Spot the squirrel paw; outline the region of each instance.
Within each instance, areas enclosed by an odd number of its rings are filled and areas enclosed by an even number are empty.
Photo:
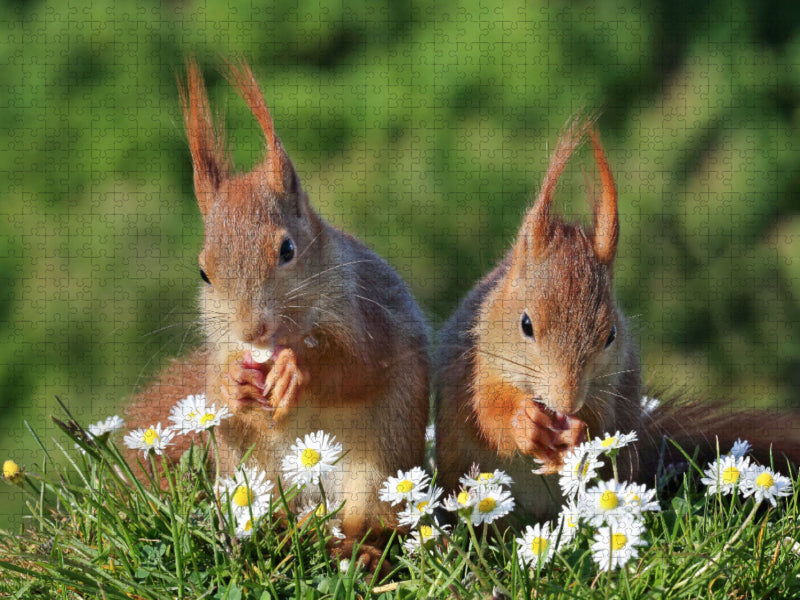
[[[373,575],[378,575],[380,579],[387,577],[391,572],[393,568],[392,563],[387,559],[382,560],[383,554],[380,548],[369,544],[363,543],[359,545],[357,540],[351,539],[347,539],[342,541],[335,540],[328,544],[327,548],[330,555],[336,560],[349,559],[357,560],[364,569],[369,573]]]
[[[534,456],[543,466],[536,471],[541,474],[549,474],[557,472],[563,464],[563,456],[582,441],[585,436],[585,425],[579,419],[554,412],[535,400],[526,400],[516,411],[511,421],[513,437],[518,449],[522,454]]]
[[[265,378],[263,390],[263,397],[269,397],[269,402],[274,411],[272,419],[279,420],[286,416],[289,410],[298,404],[303,385],[309,381],[308,373],[298,366],[295,353],[290,348],[283,348],[276,355],[274,365]]]
[[[221,382],[222,397],[227,399],[231,409],[235,411],[242,406],[253,403],[264,404],[265,400],[262,395],[264,385],[265,375],[262,371],[248,364],[243,364],[239,362],[229,364],[227,377],[223,378]]]

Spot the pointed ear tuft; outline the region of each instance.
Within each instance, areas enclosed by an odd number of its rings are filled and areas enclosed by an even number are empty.
[[[280,140],[275,133],[273,121],[255,77],[246,61],[240,57],[235,64],[228,62],[226,76],[242,99],[244,100],[259,123],[265,136],[268,152],[265,165],[267,172],[268,183],[271,189],[278,193],[296,193],[300,191],[299,179],[293,166]]]
[[[207,213],[213,200],[214,194],[224,180],[230,175],[230,158],[225,146],[224,136],[214,128],[205,85],[201,72],[194,58],[190,57],[186,60],[187,82],[186,88],[179,78],[178,88],[183,115],[193,163],[195,192],[202,215]]]
[[[550,211],[558,181],[564,170],[571,156],[579,146],[587,131],[594,122],[590,119],[583,118],[579,115],[574,118],[560,135],[546,173],[539,193],[534,203],[525,218],[521,232],[529,251],[533,257],[541,256],[549,243],[551,235],[551,224]]]
[[[598,135],[594,130],[589,130],[593,146],[595,159],[598,167],[602,189],[599,200],[593,200],[593,245],[596,256],[603,263],[609,265],[613,262],[616,252],[619,233],[619,228],[617,202],[617,193],[613,177],[606,157]]]

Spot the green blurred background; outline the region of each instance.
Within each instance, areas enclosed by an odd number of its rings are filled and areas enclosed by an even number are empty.
[[[539,184],[560,128],[577,110],[601,111],[599,125],[620,192],[621,236],[615,277],[621,304],[633,319],[648,381],[749,405],[800,406],[800,7],[796,2],[521,2],[439,1],[341,2],[146,2],[4,1],[0,35],[0,218],[0,416],[0,459],[11,457],[35,470],[41,458],[22,422],[28,420],[46,443],[54,432],[47,415],[57,414],[56,394],[87,424],[111,414],[167,360],[193,344],[201,223],[192,194],[190,164],[174,81],[187,54],[196,55],[207,76],[213,105],[224,115],[238,166],[246,169],[261,155],[261,134],[241,101],[215,70],[223,56],[245,55],[258,76],[280,134],[316,207],[328,220],[361,238],[394,265],[409,283],[435,328],[507,249]],[[587,206],[582,169],[594,174],[591,156],[584,148],[559,187],[560,212],[585,219]],[[0,521],[18,521],[21,496],[5,486]]]

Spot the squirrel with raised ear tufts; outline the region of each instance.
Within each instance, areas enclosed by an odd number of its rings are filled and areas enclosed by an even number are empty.
[[[714,458],[718,445],[725,454],[736,437],[747,437],[768,463],[770,447],[800,463],[800,419],[795,415],[732,410],[723,403],[692,402],[679,397],[663,401],[657,408],[643,407],[638,355],[625,318],[613,294],[613,266],[619,234],[616,187],[605,153],[590,120],[574,120],[560,137],[536,200],[526,214],[516,240],[501,262],[470,292],[440,332],[436,380],[436,441],[439,481],[448,490],[458,490],[459,478],[477,463],[482,471],[504,470],[512,477],[518,515],[527,520],[549,518],[558,512],[561,502],[557,474],[566,455],[584,439],[607,433],[637,431],[640,441],[620,455],[620,470],[625,476],[653,484],[659,462],[684,459],[664,437],[672,438],[691,455],[699,447],[701,460]],[[567,223],[550,214],[556,186],[570,158],[585,138],[589,136],[602,187],[598,198],[592,200],[593,216],[592,228]]]
[[[422,313],[396,271],[355,238],[332,227],[313,210],[296,171],[274,129],[272,118],[249,66],[243,61],[228,66],[226,75],[257,120],[265,137],[267,156],[248,173],[234,173],[228,148],[213,123],[203,77],[195,61],[187,62],[188,83],[179,89],[194,170],[194,187],[206,234],[199,260],[201,278],[200,309],[205,341],[197,353],[169,365],[157,382],[137,397],[128,411],[133,427],[164,421],[175,402],[188,395],[205,392],[209,403],[229,407],[234,415],[218,427],[222,472],[231,472],[251,448],[248,464],[262,468],[273,481],[280,475],[280,465],[295,440],[320,429],[334,436],[347,452],[326,481],[326,494],[331,506],[346,502],[339,514],[346,539],[340,551],[344,554],[369,533],[358,558],[367,563],[376,558],[389,530],[397,526],[396,510],[378,498],[379,486],[389,476],[423,463],[429,396],[428,332]],[[298,503],[315,501],[318,490],[310,489],[298,498]],[[187,445],[168,448],[171,457],[176,460]]]

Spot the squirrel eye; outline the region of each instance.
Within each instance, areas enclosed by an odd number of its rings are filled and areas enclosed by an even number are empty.
[[[291,238],[286,237],[283,241],[280,247],[279,252],[280,260],[280,264],[285,264],[289,262],[294,258],[295,254],[295,246]]]
[[[200,268],[200,274],[201,278],[206,284],[211,285],[211,284],[210,280],[204,269]]]
[[[530,318],[527,312],[523,312],[521,319],[521,328],[524,335],[529,338],[533,339],[534,335],[532,323]]]
[[[614,342],[616,335],[616,327],[614,324],[611,329],[609,336],[605,344],[605,348],[607,348]]]

